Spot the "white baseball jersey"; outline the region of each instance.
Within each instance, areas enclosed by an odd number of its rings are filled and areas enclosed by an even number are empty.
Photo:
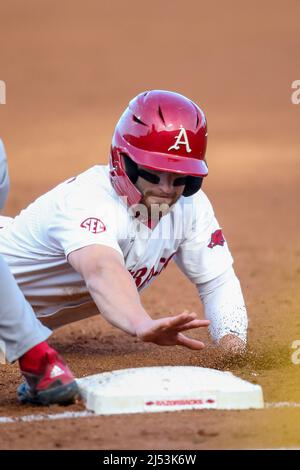
[[[9,188],[9,179],[8,172],[6,155],[4,146],[2,141],[0,138],[0,209],[4,208],[3,207],[8,194]]]
[[[98,312],[83,279],[68,262],[67,257],[72,251],[94,244],[104,245],[115,249],[123,256],[124,264],[134,279],[139,291],[150,285],[168,264],[172,258],[193,283],[198,284],[212,280],[228,269],[233,261],[227,245],[208,199],[202,190],[189,197],[181,197],[167,215],[163,216],[157,226],[152,230],[135,218],[124,200],[117,195],[110,182],[108,166],[97,165],[76,177],[64,182],[42,196],[32,203],[0,231],[0,250],[11,269],[25,295],[43,322],[53,327],[93,315]]]

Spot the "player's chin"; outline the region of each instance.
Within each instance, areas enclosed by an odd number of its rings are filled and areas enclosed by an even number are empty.
[[[172,197],[152,196],[152,195],[147,198],[146,204],[148,208],[152,208],[152,210],[156,211],[158,210],[163,213],[167,213],[170,208],[176,203],[179,198],[177,197]]]
[[[149,206],[156,205],[162,205],[166,204],[168,206],[172,204],[174,199],[174,198],[171,197],[157,196],[152,195],[147,198],[147,202]]]

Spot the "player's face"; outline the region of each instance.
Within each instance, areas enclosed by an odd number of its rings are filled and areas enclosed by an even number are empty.
[[[140,166],[138,167],[139,175],[136,185],[139,190],[143,195],[141,203],[145,204],[149,210],[152,204],[165,204],[171,207],[179,199],[183,192],[185,187],[185,179],[184,175],[180,175],[173,173],[157,171]]]

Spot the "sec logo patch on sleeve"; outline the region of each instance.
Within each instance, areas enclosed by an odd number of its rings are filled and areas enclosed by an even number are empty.
[[[207,246],[212,249],[213,248],[218,245],[221,246],[223,246],[225,242],[225,238],[224,237],[221,229],[219,229],[212,233],[210,242]]]
[[[80,224],[80,228],[81,227],[90,231],[90,232],[95,234],[103,232],[106,230],[106,227],[103,222],[99,219],[94,217],[91,217],[86,219]]]

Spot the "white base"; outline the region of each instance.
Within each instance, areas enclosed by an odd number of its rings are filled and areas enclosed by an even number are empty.
[[[199,409],[235,409],[264,408],[262,389],[259,385],[255,385],[236,377],[231,373],[201,367],[179,366],[165,366],[163,367],[149,367],[120,370],[98,374],[79,379],[77,381],[87,409],[102,415],[169,411]]]

